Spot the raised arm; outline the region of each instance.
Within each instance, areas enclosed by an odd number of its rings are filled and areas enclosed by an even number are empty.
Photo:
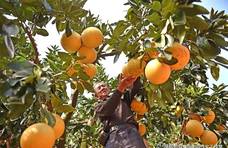
[[[141,82],[140,83],[140,78],[139,76],[133,84],[133,86],[131,90],[130,91],[130,96],[131,102],[133,100],[135,95],[140,93],[140,91],[141,91],[143,86]]]
[[[96,113],[98,117],[106,117],[112,115],[118,105],[119,105],[121,97],[127,87],[131,86],[135,80],[135,78],[131,77],[127,77],[120,80],[120,81],[117,88],[111,96],[110,98],[109,98],[105,101],[99,104],[95,109]]]

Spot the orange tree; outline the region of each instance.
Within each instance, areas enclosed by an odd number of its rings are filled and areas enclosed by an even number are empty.
[[[225,84],[209,86],[206,71],[210,70],[212,77],[218,81],[221,65],[227,69],[228,60],[220,55],[221,50],[227,51],[227,42],[225,38],[228,34],[227,14],[223,11],[219,12],[211,8],[210,12],[205,8],[194,2],[199,0],[129,0],[125,5],[129,6],[125,19],[111,24],[103,23],[89,11],[82,9],[87,0],[67,1],[43,0],[37,1],[15,0],[11,1],[1,0],[0,5],[0,56],[0,101],[1,105],[0,128],[0,145],[4,147],[18,147],[22,132],[29,126],[39,122],[43,122],[54,128],[57,121],[52,113],[60,114],[64,120],[66,126],[64,134],[54,142],[56,147],[100,147],[97,140],[101,126],[98,122],[94,122],[93,113],[93,108],[96,101],[89,92],[93,92],[93,83],[102,80],[108,82],[114,89],[117,83],[116,79],[109,79],[101,66],[97,66],[97,74],[94,78],[83,68],[91,64],[99,65],[101,60],[108,56],[114,56],[115,63],[123,52],[129,59],[137,59],[141,61],[141,66],[128,67],[128,73],[139,71],[135,75],[140,76],[144,87],[137,99],[147,105],[148,111],[143,115],[137,115],[137,119],[146,126],[146,132],[143,136],[151,146],[162,146],[162,143],[189,144],[212,144],[216,139],[211,138],[207,140],[208,136],[192,137],[186,127],[189,120],[196,117],[201,123],[205,131],[209,130],[216,134],[219,144],[226,146],[228,137],[226,123],[228,118],[227,111],[228,104],[227,99],[228,92]],[[56,45],[48,47],[45,58],[40,59],[39,55],[45,49],[38,49],[35,35],[49,36],[49,32],[45,28],[48,22],[54,25],[58,32],[65,33],[61,41],[65,53]],[[206,120],[212,110],[215,114],[215,118],[209,124]],[[94,40],[84,34],[88,33],[99,37]],[[97,27],[99,31],[84,30],[89,27]],[[67,92],[67,88],[72,89],[72,96]],[[63,39],[76,37],[68,42]],[[222,126],[223,130],[216,128]],[[78,48],[87,49],[82,51]],[[212,132],[203,132],[208,134]],[[138,69],[132,70],[133,67]],[[102,38],[101,31],[104,37]]]

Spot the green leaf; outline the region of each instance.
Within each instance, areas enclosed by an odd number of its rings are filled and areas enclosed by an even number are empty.
[[[217,47],[216,46],[213,42],[214,41],[209,40],[205,37],[198,37],[196,43],[199,48],[200,46],[200,51],[201,55],[205,58],[213,58],[217,56],[221,51],[222,50]]]
[[[182,25],[186,24],[186,16],[184,12],[182,11],[177,11],[175,15],[174,16],[174,25]]]
[[[1,59],[3,57],[9,57],[10,55],[8,52],[8,50],[4,42],[2,37],[0,35],[0,55]]]
[[[67,113],[75,111],[75,107],[74,109],[71,105],[65,104],[63,104],[59,106],[54,109],[59,113],[64,113],[62,112]]]
[[[183,5],[179,8],[187,14],[185,15],[192,16],[202,14],[209,14],[209,11],[205,8],[204,7],[199,5],[194,4],[192,5]]]
[[[43,77],[41,77],[37,82],[36,87],[36,91],[40,92],[47,93],[50,91],[50,87],[51,83],[50,82],[47,78]]]
[[[158,1],[153,1],[150,8],[153,10],[158,11],[160,11],[161,7],[161,3]]]
[[[68,63],[70,63],[71,59],[72,59],[71,55],[65,52],[58,52],[59,57],[64,61]]]
[[[34,65],[32,62],[28,61],[14,61],[16,62],[12,62],[8,64],[8,67],[12,70],[16,72],[17,71],[21,71],[25,69],[29,69],[27,70],[32,72],[29,73],[32,73]]]
[[[8,113],[8,117],[12,120],[18,119],[25,111],[26,110],[26,106],[23,104],[9,104],[5,106],[8,108],[9,112]]]
[[[206,21],[201,18],[197,16],[192,16],[194,17],[187,17],[187,20],[190,26],[195,28],[201,31],[207,30],[209,26]]]
[[[90,79],[88,75],[83,71],[79,71],[81,72],[78,72],[78,76],[82,79],[85,80],[89,80]]]
[[[161,6],[162,10],[161,13],[163,17],[167,18],[174,13],[175,9],[176,9],[176,5],[175,1],[171,0],[163,0],[162,3],[162,8]]]
[[[34,95],[33,91],[29,88],[28,87],[25,94],[22,98],[22,103],[26,105],[26,107],[30,107],[32,103],[34,100],[33,95]]]
[[[129,24],[125,21],[119,21],[116,25],[116,26],[113,32],[113,36],[115,37],[119,37],[119,35],[121,35],[129,26]]]
[[[59,113],[64,113],[62,112],[66,113],[75,111],[75,110],[72,106],[67,104],[63,104],[63,101],[57,96],[53,94],[51,94],[52,98],[51,96],[51,102],[53,107],[55,111]]]
[[[44,36],[48,36],[50,34],[46,31],[48,30],[36,28],[35,32],[40,35]]]
[[[57,96],[53,94],[51,94],[51,102],[53,107],[55,108],[63,104],[62,100]]]
[[[217,66],[212,66],[210,69],[211,74],[213,78],[217,81],[219,78],[219,73],[220,71],[219,66],[215,65]]]
[[[208,38],[212,39],[218,46],[227,47],[228,45],[228,43],[222,35],[218,33],[210,33],[208,36]]]
[[[220,56],[218,56],[214,59],[217,61],[223,64],[224,64],[228,65],[228,59],[225,58]]]
[[[84,93],[84,85],[80,82],[78,82],[77,85],[77,89],[81,95],[82,94]]]
[[[58,32],[60,32],[64,30],[65,28],[65,23],[58,20],[56,20],[56,28]]]
[[[160,24],[161,20],[161,19],[160,15],[156,12],[155,12],[150,15],[146,17],[150,22],[156,25]]]
[[[128,22],[131,22],[133,24],[137,24],[140,20],[141,19],[137,16],[137,12],[136,9],[132,8],[129,8],[126,16],[126,19],[130,21]]]
[[[92,82],[82,81],[83,84],[86,89],[90,92],[94,92],[94,89],[92,84],[90,83]]]
[[[182,44],[184,40],[186,33],[185,26],[183,25],[178,25],[180,26],[176,26],[174,29],[174,32],[176,36],[179,40],[179,43]]]
[[[149,87],[147,88],[146,89],[148,102],[151,108],[154,104],[156,99],[154,95],[153,94],[152,88],[151,90]]]
[[[41,114],[44,119],[47,119],[48,123],[49,126],[54,127],[54,126],[56,122],[55,118],[51,112],[46,109],[41,107],[40,112],[41,110]]]

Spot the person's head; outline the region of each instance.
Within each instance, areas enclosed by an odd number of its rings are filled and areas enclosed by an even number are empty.
[[[98,82],[100,83],[95,83],[94,86],[95,95],[98,99],[103,100],[104,100],[109,96],[110,90],[110,89],[107,84],[103,82]]]

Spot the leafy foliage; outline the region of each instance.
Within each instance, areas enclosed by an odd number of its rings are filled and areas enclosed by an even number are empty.
[[[227,146],[228,137],[227,130],[220,134],[215,127],[219,124],[225,124],[228,119],[228,95],[227,87],[224,83],[210,88],[208,82],[206,71],[210,70],[212,77],[218,81],[220,74],[220,66],[227,68],[228,60],[220,54],[222,50],[227,51],[228,44],[226,40],[228,33],[227,14],[223,11],[209,10],[198,4],[199,0],[130,0],[126,3],[129,7],[124,19],[112,24],[100,22],[99,18],[83,8],[87,0],[76,0],[72,1],[66,0],[0,0],[0,7],[0,116],[0,146],[5,147],[10,144],[14,147],[19,147],[19,138],[24,129],[35,122],[48,122],[52,127],[55,122],[51,112],[55,112],[65,117],[66,129],[64,136],[56,142],[56,147],[100,147],[97,138],[101,128],[100,122],[94,122],[94,107],[96,100],[93,96],[93,84],[100,81],[107,82],[112,89],[116,88],[118,82],[117,78],[109,78],[105,73],[104,67],[98,65],[98,73],[94,79],[90,80],[77,60],[81,59],[75,54],[69,54],[61,51],[60,47],[56,46],[47,47],[45,59],[40,59],[39,52],[34,36],[38,35],[49,36],[49,31],[45,28],[48,23],[53,24],[59,33],[66,32],[68,36],[72,30],[80,32],[87,27],[94,26],[99,27],[105,37],[104,44],[97,48],[98,57],[95,63],[99,65],[101,60],[109,56],[115,56],[114,63],[118,60],[122,52],[129,58],[142,56],[148,51],[155,50],[165,57],[168,64],[175,64],[169,54],[163,51],[175,41],[181,43],[190,49],[191,59],[187,67],[180,71],[173,71],[169,81],[161,85],[151,85],[143,76],[141,79],[144,85],[144,92],[138,97],[148,105],[149,111],[140,121],[147,125],[148,131],[144,136],[153,147],[161,142],[182,144],[197,143],[198,139],[192,139],[181,132],[183,123],[188,119],[188,115],[192,112],[204,115],[209,107],[216,113],[216,120],[210,125],[204,125],[206,129],[213,130],[220,139],[219,144]],[[71,65],[78,71],[72,76],[67,75],[67,69]],[[179,105],[184,109],[178,117],[174,112]],[[69,90],[74,92],[71,97]]]

